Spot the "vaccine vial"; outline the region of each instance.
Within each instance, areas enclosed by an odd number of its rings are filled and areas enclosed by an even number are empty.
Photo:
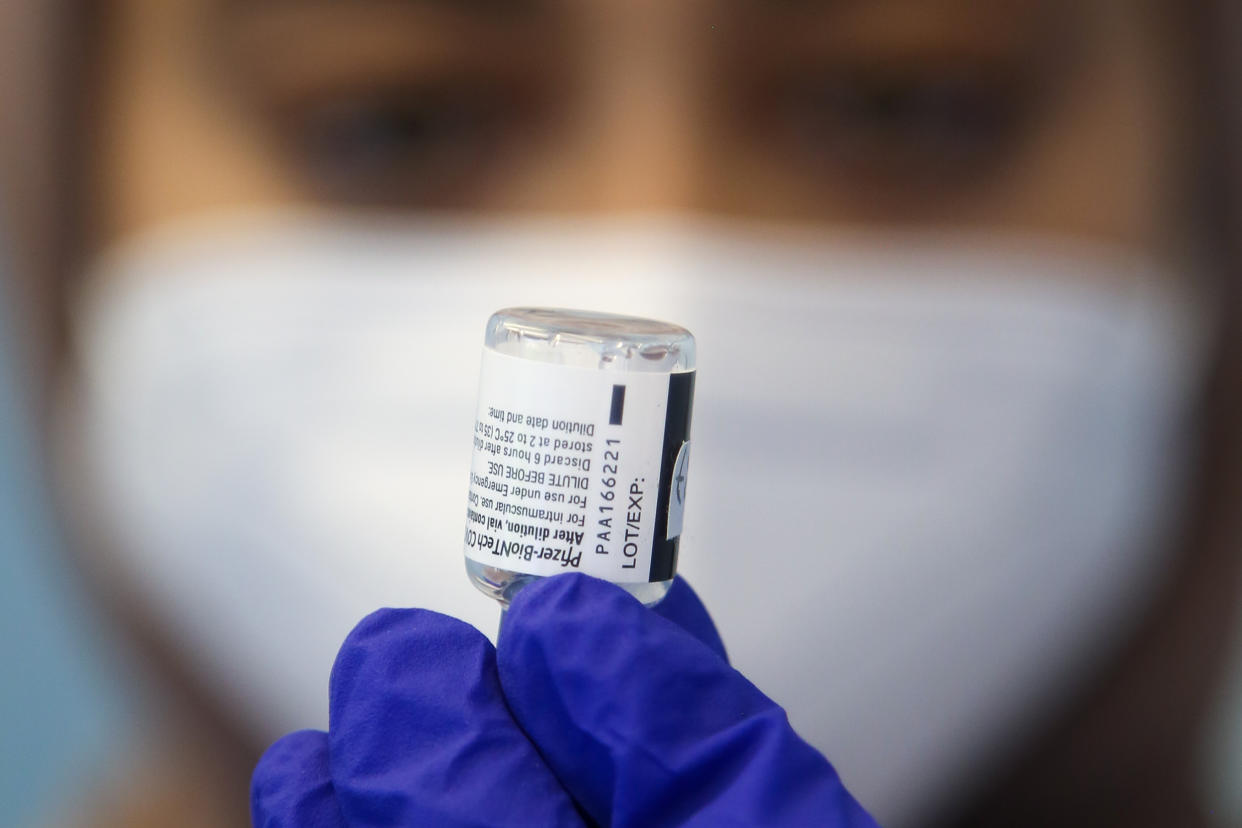
[[[663,599],[675,575],[686,489],[696,344],[689,330],[666,322],[612,314],[547,308],[509,308],[494,313],[487,324],[481,367],[464,543],[467,571],[474,585],[506,607],[521,586],[539,578],[575,570],[616,583],[649,606]]]

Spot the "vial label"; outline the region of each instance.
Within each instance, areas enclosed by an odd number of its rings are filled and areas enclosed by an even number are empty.
[[[576,570],[617,583],[667,580],[674,576],[685,492],[694,372],[672,373],[611,372],[521,359],[484,348],[468,497],[465,556],[484,565],[538,576]]]

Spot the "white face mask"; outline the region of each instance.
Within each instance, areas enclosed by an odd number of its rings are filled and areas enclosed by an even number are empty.
[[[92,481],[95,511],[121,542],[122,565],[113,568],[191,656],[205,680],[265,737],[326,722],[326,681],[335,651],[352,624],[377,606],[416,605],[454,614],[493,634],[498,608],[466,582],[461,545],[482,329],[490,311],[517,303],[634,313],[684,324],[699,339],[692,478],[680,564],[713,613],[736,666],[788,709],[795,727],[835,762],[846,781],[886,824],[902,824],[956,792],[1037,719],[1138,615],[1163,562],[1159,540],[1175,504],[1196,346],[1174,282],[1131,258],[1096,250],[1015,241],[858,239],[818,242],[742,228],[661,220],[387,224],[291,215],[192,225],[152,236],[114,252],[88,280],[74,320],[82,375],[64,413]]]

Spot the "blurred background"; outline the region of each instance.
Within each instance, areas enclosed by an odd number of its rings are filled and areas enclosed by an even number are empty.
[[[9,825],[56,824],[71,818],[83,792],[104,785],[114,762],[134,751],[134,725],[129,706],[138,702],[140,687],[120,660],[116,643],[102,627],[98,609],[84,594],[81,580],[68,561],[53,524],[44,479],[35,453],[28,407],[18,396],[11,322],[3,322],[4,356],[0,377],[0,446],[3,513],[3,611],[5,680],[0,690],[5,733],[1,821]]]
[[[494,626],[455,559],[409,569],[407,549],[452,545],[459,528],[410,529],[407,492],[442,489],[436,446],[393,447],[419,421],[430,444],[458,436],[392,388],[413,384],[402,339],[382,326],[424,313],[451,333],[481,305],[444,285],[575,232],[584,218],[650,217],[696,240],[700,224],[747,252],[791,249],[788,261],[901,286],[920,273],[989,272],[1017,311],[1053,308],[1067,336],[1107,305],[1110,329],[1078,353],[1113,369],[1080,376],[1071,396],[1035,397],[1047,418],[1013,419],[997,447],[1028,452],[1029,467],[977,448],[989,492],[1012,491],[1026,530],[995,559],[1015,558],[1005,593],[978,558],[933,595],[842,586],[826,597],[761,572],[727,579],[687,563],[741,669],[785,705],[870,808],[891,825],[1242,825],[1242,590],[1238,439],[1240,421],[1242,13],[1232,1],[886,0],[882,2],[703,0],[498,0],[238,3],[227,0],[8,1],[0,12],[0,630],[0,825],[245,825],[248,772],[265,744],[289,727],[320,726],[327,666],[350,621],[382,603],[418,603]],[[1062,426],[1092,411],[1085,398],[1132,367],[1107,349],[1137,330],[1154,365],[1131,398],[1119,380],[1103,430],[1136,440],[1094,469],[1103,485],[1152,478],[1115,528],[1103,499],[1062,503],[1074,475],[1034,482]],[[825,571],[842,584],[934,581],[936,556],[910,569],[894,547],[889,569]],[[712,447],[733,439],[708,387],[699,394],[707,479]],[[887,519],[936,537],[923,488]],[[351,433],[350,409],[372,380],[389,411]],[[822,672],[789,670],[787,661],[846,624],[853,644],[824,639]],[[1031,535],[1090,513],[1086,527],[1057,554]],[[748,613],[807,633],[770,652]],[[350,382],[300,398],[283,384],[337,371]],[[557,253],[575,274],[605,265],[589,244]],[[651,306],[723,330],[726,310]],[[866,699],[876,720],[942,722],[904,733],[867,730]],[[894,399],[917,410],[919,378],[893,373]],[[946,530],[946,548],[984,537],[992,522]],[[1022,337],[1005,323],[989,325],[998,356]],[[718,546],[706,508],[687,545]],[[1021,370],[1055,360],[1052,346],[1024,352]],[[642,268],[664,247],[619,245]],[[408,272],[432,286],[421,294],[389,289]],[[783,258],[753,254],[756,284]],[[815,706],[832,695],[858,704],[822,716]],[[468,406],[473,374],[442,397]],[[849,617],[852,595],[872,596],[876,605]],[[904,353],[915,336],[863,354]],[[1040,572],[1082,561],[1081,577]],[[1043,303],[1043,284],[1077,283]],[[708,503],[728,486],[699,480]],[[930,287],[928,305],[962,295]],[[835,670],[860,677],[823,689]],[[1173,334],[1149,320],[1176,316]],[[456,453],[444,473],[465,476]],[[926,639],[900,638],[925,623]]]

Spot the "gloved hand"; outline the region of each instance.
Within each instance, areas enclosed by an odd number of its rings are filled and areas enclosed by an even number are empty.
[[[755,826],[875,826],[824,758],[793,732],[783,710],[727,664],[722,644],[701,602],[681,579],[653,612],[613,585],[577,573],[542,580],[524,588],[513,601],[495,650],[481,633],[456,619],[423,610],[380,610],[362,621],[343,644],[331,676],[329,732],[301,731],[279,740],[263,756],[252,778],[252,813],[255,826]]]

